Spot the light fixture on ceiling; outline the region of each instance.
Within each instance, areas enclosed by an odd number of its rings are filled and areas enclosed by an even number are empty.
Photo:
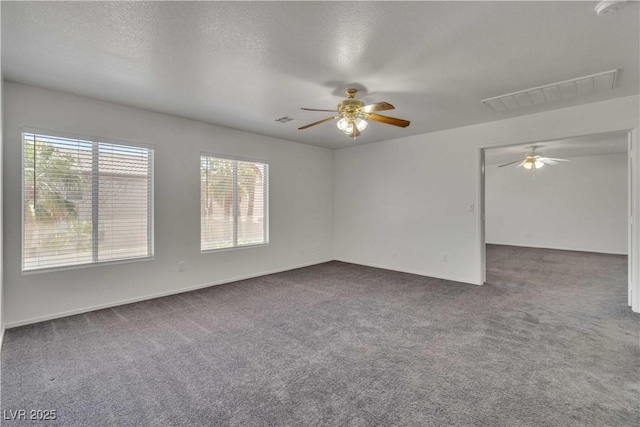
[[[531,169],[540,169],[544,166],[544,162],[540,160],[540,156],[528,156],[525,160],[522,166],[526,169],[530,170]]]
[[[337,126],[341,131],[350,136],[354,134],[354,126],[360,133],[367,127],[368,123],[365,119],[360,116],[356,116],[354,117],[344,117],[337,122]]]
[[[522,167],[528,170],[535,170],[543,168],[547,164],[554,165],[560,162],[568,162],[571,160],[565,159],[544,157],[537,154],[536,152],[537,146],[530,146],[530,151],[525,157],[515,161],[500,165],[499,167],[502,167],[512,165],[518,163],[517,167]]]
[[[365,105],[363,101],[356,99],[357,88],[347,88],[345,92],[347,98],[338,104],[337,108],[333,110],[302,108],[302,110],[311,111],[329,112],[338,114],[298,128],[300,131],[322,123],[337,119],[337,128],[348,136],[355,140],[368,125],[368,120],[371,120],[400,127],[407,127],[411,123],[407,120],[376,114],[375,112],[394,109],[394,106],[386,102],[381,102],[369,105]]]
[[[595,6],[595,10],[598,15],[602,15],[618,11],[626,6],[627,1],[621,0],[605,0],[600,2]]]

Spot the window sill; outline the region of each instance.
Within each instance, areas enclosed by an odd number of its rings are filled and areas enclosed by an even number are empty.
[[[243,245],[232,247],[228,247],[216,249],[211,249],[201,250],[201,254],[214,253],[222,252],[227,251],[232,251],[253,248],[260,248],[269,246],[269,242],[260,244]]]
[[[20,273],[23,275],[28,275],[44,273],[51,273],[70,270],[76,270],[102,266],[106,266],[129,263],[145,261],[150,261],[154,260],[154,256],[149,256],[147,257],[131,258],[118,260],[97,262],[88,263],[55,267],[39,268],[41,269],[24,270]]]

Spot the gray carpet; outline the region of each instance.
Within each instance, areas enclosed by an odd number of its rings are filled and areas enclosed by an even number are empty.
[[[488,284],[480,287],[338,262],[329,263],[177,295],[8,330],[2,354],[2,410],[25,409],[57,410],[57,421],[3,421],[3,425],[90,426],[636,426],[640,425],[639,317],[626,306],[626,257],[498,246],[488,247]]]

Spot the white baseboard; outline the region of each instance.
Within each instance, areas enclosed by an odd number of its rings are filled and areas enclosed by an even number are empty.
[[[451,276],[446,277],[444,276],[428,273],[430,272],[421,272],[413,270],[393,268],[373,263],[366,263],[358,261],[348,260],[343,258],[341,259],[336,259],[336,261],[355,264],[365,266],[399,272],[412,274],[420,276],[428,277],[461,283],[475,285],[481,285],[483,284],[478,282]]]
[[[4,325],[2,325],[0,329],[0,352],[1,352],[4,340],[5,331],[6,329]]]
[[[510,246],[521,247],[541,249],[545,249],[558,250],[579,252],[592,253],[611,255],[628,255],[626,251],[622,252],[612,251],[606,251],[596,250],[582,249],[562,247],[553,246],[533,245],[529,244],[525,245],[521,244],[507,243],[487,242],[485,243],[491,245]]]
[[[328,259],[309,263],[261,272],[213,282],[205,283],[168,291],[143,296],[134,298],[86,307],[28,319],[8,323],[4,326],[8,329],[55,319],[89,312],[152,299],[187,292],[212,286],[220,285],[238,281],[296,269],[333,261],[333,259]],[[4,336],[4,327],[2,333]]]

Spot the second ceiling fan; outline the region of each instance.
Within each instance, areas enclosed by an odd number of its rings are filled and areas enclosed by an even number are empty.
[[[410,123],[408,120],[400,119],[374,113],[377,111],[392,110],[396,107],[386,102],[381,102],[369,105],[365,105],[363,101],[356,99],[357,89],[351,88],[347,88],[345,92],[348,98],[340,102],[335,110],[304,108],[300,109],[307,111],[334,112],[338,114],[298,128],[299,130],[303,130],[313,126],[338,119],[337,127],[348,136],[356,139],[368,125],[367,120],[371,120],[400,127],[407,127]]]
[[[503,167],[511,165],[518,163],[517,167],[523,167],[526,169],[533,169],[533,170],[542,168],[545,164],[554,165],[560,162],[571,162],[567,159],[544,157],[537,154],[536,149],[540,147],[538,146],[527,147],[531,150],[525,157],[518,160],[500,165],[497,167]]]

